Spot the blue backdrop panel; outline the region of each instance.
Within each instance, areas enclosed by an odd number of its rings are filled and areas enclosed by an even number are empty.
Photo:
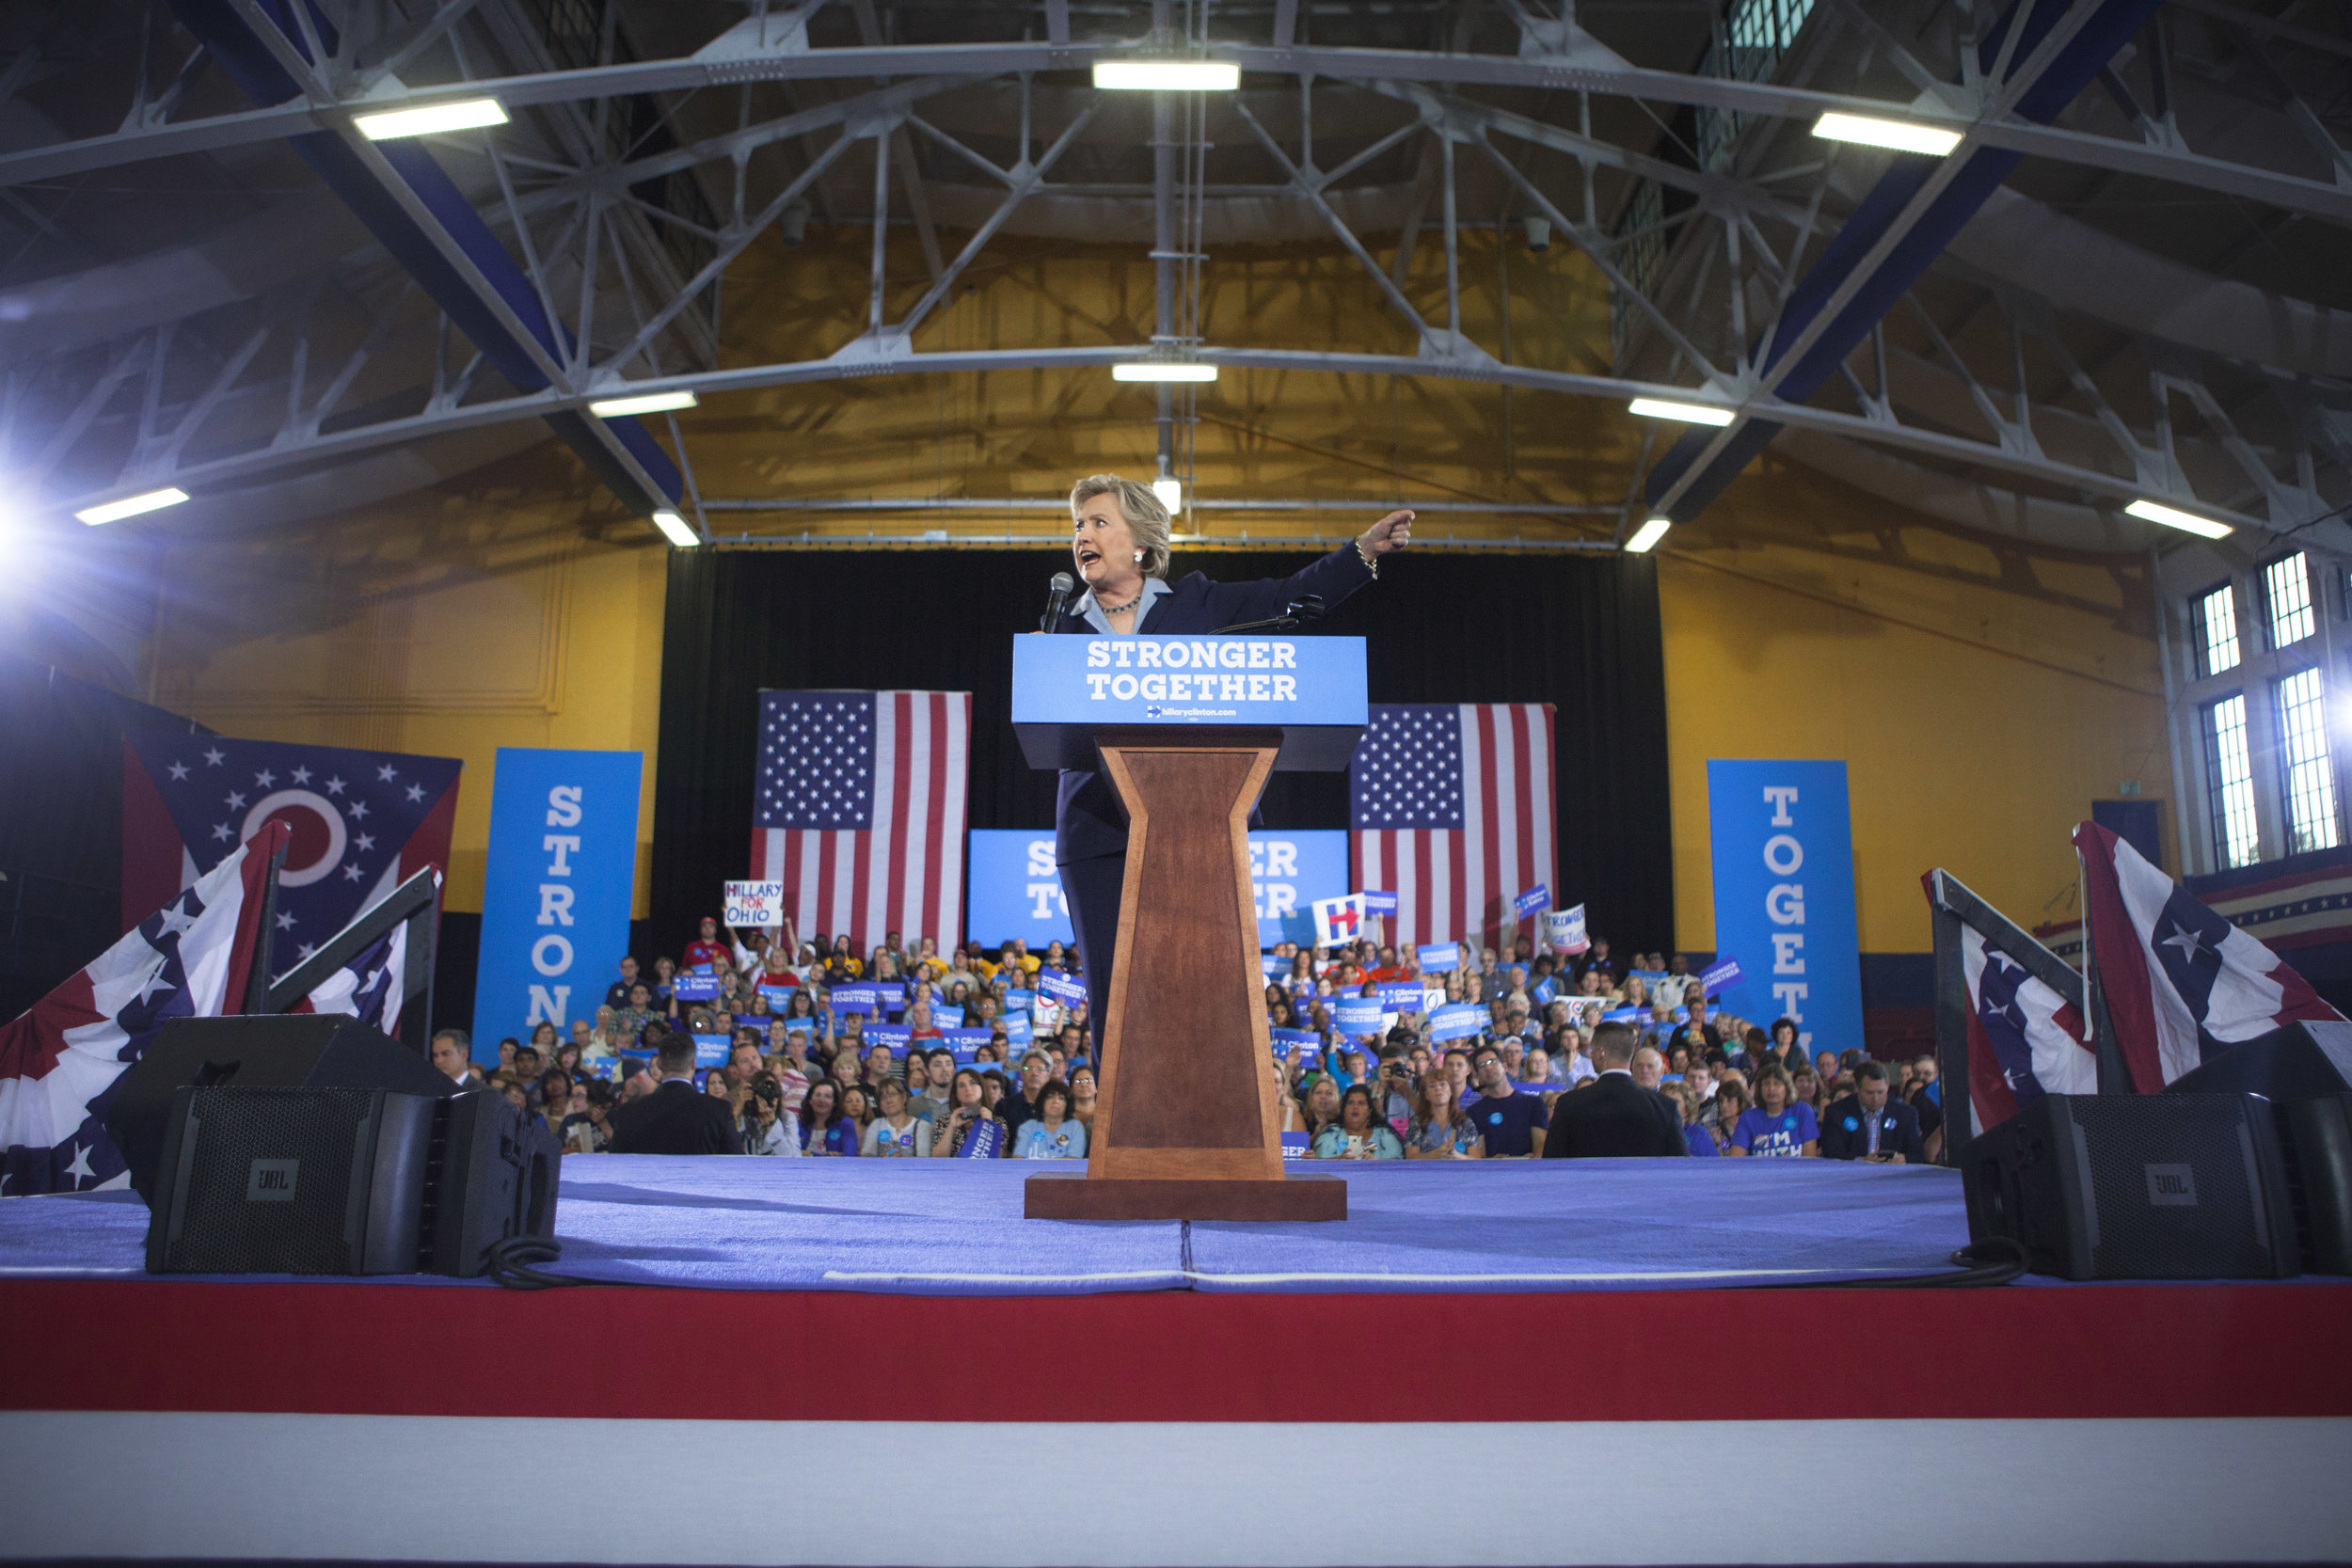
[[[1053,832],[976,830],[969,834],[968,936],[991,951],[1016,936],[1039,953],[1052,941],[1075,941],[1055,865]],[[1343,831],[1261,832],[1249,833],[1251,870],[1262,949],[1285,941],[1312,942],[1311,901],[1350,892],[1347,836]]]
[[[475,1060],[495,1061],[501,1037],[520,1034],[544,1018],[567,1036],[570,1020],[593,1014],[628,943],[644,753],[500,748],[496,759],[473,1028]]]
[[[1761,1024],[1782,1016],[1795,1018],[1809,1051],[1842,1050],[1864,1045],[1847,768],[1842,760],[1709,760],[1708,765],[1717,953],[1739,959],[1742,976],[1720,999],[1724,1009]]]

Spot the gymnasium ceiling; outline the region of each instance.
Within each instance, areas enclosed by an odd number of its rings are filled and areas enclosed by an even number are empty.
[[[1635,422],[1624,469],[1522,530],[1605,546],[1654,502],[1682,519],[1701,514],[1740,438],[1959,530],[2084,558],[2142,559],[2185,538],[2122,514],[2143,497],[2228,521],[2249,555],[2278,533],[2344,550],[2352,473],[2352,52],[2342,7],[2183,0],[2154,8],[2040,0],[2051,47],[2000,47],[2002,6],[1918,0],[1440,0],[979,4],[965,0],[321,0],[299,16],[282,0],[30,0],[0,8],[0,454],[19,517],[65,532],[80,506],[176,484],[195,499],[112,529],[268,531],[435,485],[555,438],[636,517],[666,505],[720,532],[691,470],[697,421],[762,388],[976,369],[1105,366],[1142,346],[1060,333],[1050,344],[951,334],[958,277],[994,243],[1166,251],[1167,353],[1238,366],[1478,381],[1594,400],[1614,419],[1632,396],[1682,394],[1734,411],[1724,432]],[[1931,119],[2020,160],[1944,243],[1897,233],[1841,281],[1887,295],[1820,386],[1790,396],[1757,349],[1840,232],[1901,159],[1810,134],[1824,108]],[[1613,324],[1606,369],[1516,361],[1394,282],[1446,244],[1447,225],[1575,248],[1608,280]],[[874,230],[878,200],[894,248],[914,239],[928,288],[892,290],[874,328],[797,357],[744,353],[726,309],[730,262],[820,227],[856,236]],[[1409,349],[1373,356],[1310,341],[1188,340],[1185,303],[1223,260],[1263,245],[1326,246],[1375,275]],[[398,145],[447,175],[445,200],[351,129],[354,113],[489,91],[511,122]],[[1097,92],[1094,61],[1187,52],[1241,65],[1240,91],[1201,95]],[[2038,124],[2017,109],[2027,77],[2128,14],[2088,84]],[[584,410],[622,386],[699,395],[684,416],[604,421]],[[999,530],[1003,517],[906,513],[885,527]],[[838,287],[863,302],[870,275],[860,265]]]

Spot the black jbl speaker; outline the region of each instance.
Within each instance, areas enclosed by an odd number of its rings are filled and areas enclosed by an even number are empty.
[[[2259,1095],[2161,1095],[2146,1096],[2045,1096],[1964,1147],[1960,1155],[1972,1242],[2002,1236],[2024,1244],[2033,1272],[2073,1279],[2287,1277],[2300,1273],[2300,1259],[2273,1115]]]
[[[491,1245],[508,1237],[553,1235],[561,1149],[543,1121],[491,1092],[428,1098],[376,1089],[182,1087],[172,1098],[151,1203],[146,1266],[153,1273],[360,1275],[432,1272],[469,1277],[484,1273]]]
[[[153,1203],[155,1180],[175,1094],[184,1086],[377,1089],[428,1098],[450,1097],[455,1085],[416,1053],[350,1016],[300,1014],[173,1020],[161,1029],[140,1060],[125,1070],[113,1088],[104,1124],[129,1166],[132,1187]]]
[[[479,1091],[454,1096],[444,1102],[428,1188],[423,1234],[425,1270],[469,1278],[485,1272],[489,1248],[499,1241],[516,1236],[553,1237],[562,1145],[544,1121],[513,1105],[501,1093]]]
[[[2298,1243],[2305,1267],[2314,1273],[2352,1275],[2352,1022],[2316,1021],[2294,1023],[2217,1052],[2167,1088],[2166,1094],[2250,1093],[2272,1101]]]
[[[192,1087],[176,1090],[167,1119],[147,1240],[147,1268],[152,1273],[358,1275],[418,1272],[424,1199],[438,1099],[376,1089]]]

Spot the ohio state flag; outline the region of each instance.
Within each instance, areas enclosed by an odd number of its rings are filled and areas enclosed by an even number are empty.
[[[125,929],[219,863],[270,821],[284,821],[293,835],[278,886],[273,956],[278,970],[288,971],[421,869],[430,865],[446,874],[461,763],[454,759],[157,732],[127,737],[125,754],[122,911]]]

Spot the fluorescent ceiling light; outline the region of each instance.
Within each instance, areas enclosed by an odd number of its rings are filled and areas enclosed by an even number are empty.
[[[1624,546],[1627,553],[1648,553],[1671,528],[1671,519],[1664,516],[1650,516]]]
[[[184,490],[172,486],[79,510],[74,515],[84,523],[94,526],[112,522],[187,501],[190,498]]]
[[[698,406],[698,395],[690,389],[602,399],[592,402],[588,410],[596,417],[608,419],[635,415],[664,412]]]
[[[1906,121],[1825,111],[1816,121],[1812,133],[1816,137],[1855,143],[1939,157],[1948,154],[1962,140],[1961,133],[1947,129]]]
[[[1229,91],[1238,88],[1239,66],[1230,63],[1203,60],[1175,59],[1100,61],[1092,67],[1092,83],[1096,88],[1126,90]]]
[[[1172,515],[1181,510],[1183,502],[1183,486],[1181,481],[1168,477],[1162,477],[1152,482],[1151,488],[1165,509]]]
[[[2233,531],[2232,527],[2171,507],[2141,499],[2125,507],[2126,515],[2210,539],[2224,538]]]
[[[1152,383],[1214,383],[1217,378],[1216,365],[1194,361],[1149,360],[1112,364],[1113,380],[1122,382]]]
[[[355,125],[366,138],[377,141],[505,124],[510,117],[495,98],[482,98],[356,116]]]
[[[701,542],[699,537],[676,511],[661,510],[652,514],[652,519],[670,543],[680,548],[695,547]]]
[[[1629,405],[1629,411],[1635,416],[1656,418],[1716,426],[1727,426],[1735,417],[1733,411],[1722,407],[1637,397]]]

